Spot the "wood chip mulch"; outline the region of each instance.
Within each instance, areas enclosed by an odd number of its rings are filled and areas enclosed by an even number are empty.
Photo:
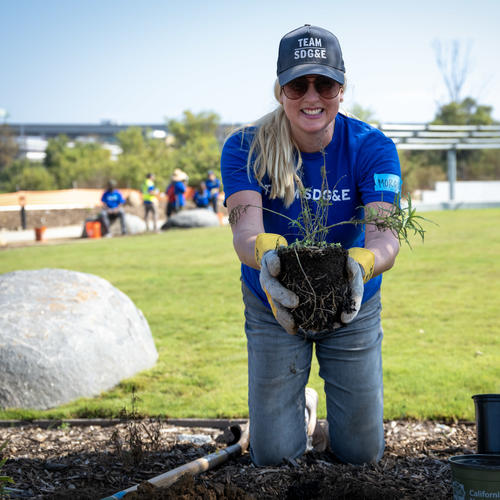
[[[386,449],[383,459],[376,465],[354,466],[339,463],[332,454],[311,452],[298,459],[273,467],[254,467],[247,453],[228,461],[216,468],[194,477],[186,477],[168,488],[157,488],[144,481],[174,468],[225,447],[232,433],[213,428],[179,427],[162,422],[141,420],[121,423],[111,426],[62,426],[47,429],[31,425],[0,428],[0,444],[7,440],[7,446],[0,455],[8,459],[0,472],[15,479],[10,491],[11,498],[60,499],[100,499],[139,483],[138,490],[123,497],[138,499],[285,499],[289,500],[316,499],[431,499],[435,500],[452,498],[451,471],[448,460],[451,456],[474,453],[476,445],[475,424],[468,422],[446,424],[433,421],[389,421],[385,423]]]

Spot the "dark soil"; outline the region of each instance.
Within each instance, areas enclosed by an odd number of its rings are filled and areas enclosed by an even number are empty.
[[[145,481],[181,465],[225,447],[232,436],[220,429],[181,427],[159,422],[137,421],[108,426],[65,426],[49,429],[31,425],[0,428],[0,442],[9,441],[3,455],[8,459],[0,473],[14,478],[17,498],[97,500],[140,483],[138,491],[125,497],[140,499],[242,499],[286,500],[311,499],[373,499],[377,500],[422,499],[442,500],[452,498],[450,457],[474,452],[476,446],[475,425],[467,422],[453,423],[402,421],[389,421],[385,423],[386,452],[377,465],[354,466],[339,463],[331,453],[309,452],[299,459],[268,467],[255,467],[246,453],[198,476],[186,478],[167,488],[156,488]]]
[[[352,305],[351,292],[346,268],[348,252],[340,246],[316,247],[300,247],[291,246],[278,248],[278,253],[281,265],[281,272],[278,279],[284,286],[299,296],[299,306],[291,311],[296,324],[301,328],[317,332],[331,329],[335,323],[341,323],[341,312],[352,312]]]

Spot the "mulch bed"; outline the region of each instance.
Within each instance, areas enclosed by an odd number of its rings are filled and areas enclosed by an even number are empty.
[[[179,499],[376,499],[448,499],[452,497],[451,472],[448,458],[455,455],[474,453],[476,445],[475,424],[468,422],[446,424],[432,421],[389,421],[385,423],[386,449],[383,459],[376,465],[354,466],[339,463],[332,454],[311,452],[296,460],[272,467],[254,467],[247,453],[197,476],[184,478],[169,488],[156,488],[144,481],[224,447],[230,439],[230,432],[214,428],[180,427],[157,421],[136,420],[108,426],[60,426],[56,428],[44,428],[33,425],[0,428],[0,442],[9,441],[3,455],[8,459],[0,473],[14,478],[12,497],[44,499],[100,499],[142,482],[137,492],[130,493],[124,498]]]

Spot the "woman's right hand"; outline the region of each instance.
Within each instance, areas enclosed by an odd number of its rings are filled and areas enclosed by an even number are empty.
[[[297,333],[297,326],[289,309],[297,307],[299,303],[299,298],[295,293],[286,288],[278,281],[277,277],[280,272],[280,260],[276,250],[269,250],[262,255],[259,280],[262,287],[265,292],[274,315],[279,324],[289,333],[293,335]]]

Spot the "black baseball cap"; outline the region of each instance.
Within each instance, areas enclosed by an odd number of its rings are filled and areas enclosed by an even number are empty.
[[[327,30],[307,24],[302,27],[296,29],[285,35],[280,41],[277,68],[277,74],[281,87],[297,77],[311,74],[317,74],[331,78],[344,85],[345,68],[340,45],[337,37]]]

